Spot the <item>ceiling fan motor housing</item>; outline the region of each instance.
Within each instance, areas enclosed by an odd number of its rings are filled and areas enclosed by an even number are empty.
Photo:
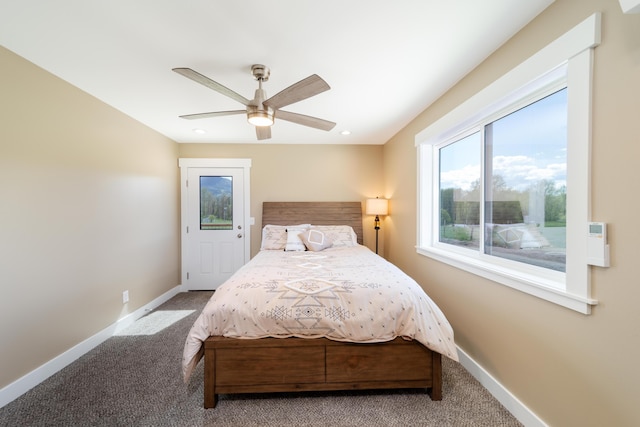
[[[251,68],[251,72],[254,78],[255,79],[259,81],[268,81],[268,80],[270,76],[270,70],[267,66],[260,64],[254,64]]]
[[[254,98],[247,106],[247,119],[250,124],[257,126],[271,126],[274,122],[274,111],[271,107],[262,105],[266,98],[266,93],[261,84],[265,80],[261,77],[258,79],[259,87],[255,92]],[[256,66],[255,64],[253,70],[257,70]]]

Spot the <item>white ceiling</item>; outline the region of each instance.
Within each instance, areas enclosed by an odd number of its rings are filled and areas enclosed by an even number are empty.
[[[190,67],[251,100],[258,83],[250,75],[251,64],[266,64],[271,70],[271,78],[263,85],[268,97],[311,74],[319,74],[332,89],[283,109],[336,122],[336,126],[330,133],[275,119],[271,139],[260,143],[383,144],[484,59],[554,1],[550,0],[326,0],[322,1],[288,0],[259,1],[255,0],[123,0],[101,1],[73,0],[0,0],[0,42],[3,46],[177,142],[217,142],[256,143],[255,131],[243,115],[194,120],[179,119],[179,115],[212,111],[245,109],[241,104],[171,71],[173,67]],[[206,130],[206,135],[195,134],[194,127]],[[352,131],[350,136],[340,135],[343,130]]]

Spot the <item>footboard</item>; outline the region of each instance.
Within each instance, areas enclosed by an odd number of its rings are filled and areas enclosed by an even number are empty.
[[[441,368],[441,355],[428,349],[419,343],[398,338],[390,342],[370,344],[344,343],[326,339],[274,338],[247,340],[219,337],[211,337],[205,341],[204,408],[215,408],[218,394],[309,391],[407,388],[427,388],[432,400],[442,400]]]

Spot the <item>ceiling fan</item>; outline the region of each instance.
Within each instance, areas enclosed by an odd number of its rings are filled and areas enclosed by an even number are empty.
[[[260,64],[254,64],[251,68],[252,75],[258,82],[258,87],[252,100],[246,98],[232,90],[189,68],[174,68],[173,71],[235,100],[246,106],[246,110],[238,110],[211,112],[178,116],[185,119],[197,119],[240,114],[246,114],[249,123],[254,124],[258,141],[271,138],[271,126],[276,118],[321,130],[330,131],[337,123],[310,116],[281,110],[280,108],[311,97],[330,89],[329,85],[318,75],[314,74],[286,88],[277,94],[267,99],[266,93],[262,88],[262,83],[268,81],[270,74],[269,68]]]

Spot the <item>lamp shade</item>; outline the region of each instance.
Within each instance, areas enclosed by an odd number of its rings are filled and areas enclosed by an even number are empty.
[[[386,199],[374,198],[376,199],[367,199],[365,209],[367,215],[388,215],[388,200]]]

